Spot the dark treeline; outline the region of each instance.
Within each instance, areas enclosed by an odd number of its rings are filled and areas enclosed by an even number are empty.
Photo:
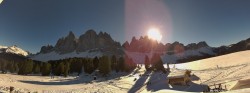
[[[96,71],[98,71],[101,75],[106,76],[112,71],[119,72],[129,72],[135,69],[136,68],[136,64],[134,63],[132,59],[125,55],[124,57],[117,57],[113,55],[113,56],[110,57],[106,56],[91,58],[70,58],[61,60],[57,60],[45,62],[36,61],[28,59],[22,62],[18,62],[5,60],[0,60],[0,71],[2,71],[2,73],[10,72],[11,73],[16,73],[20,75],[35,74],[40,74],[43,76],[53,75],[60,76],[68,76],[69,74],[76,73],[79,75],[82,73],[86,73],[91,74]]]
[[[147,71],[153,71],[151,70],[156,71],[162,71],[163,73],[167,73],[167,72],[163,65],[163,60],[162,62],[161,58],[159,54],[154,54],[151,59],[151,61],[148,56],[145,56],[145,62],[144,60],[145,68]]]

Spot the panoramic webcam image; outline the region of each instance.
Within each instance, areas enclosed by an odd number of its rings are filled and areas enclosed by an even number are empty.
[[[0,0],[0,93],[211,93],[218,92],[229,93],[250,93],[250,0]]]

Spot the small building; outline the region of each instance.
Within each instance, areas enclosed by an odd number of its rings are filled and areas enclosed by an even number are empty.
[[[188,82],[192,81],[190,79],[190,77],[191,71],[181,71],[179,72],[173,72],[168,75],[168,83],[172,85],[188,85]]]

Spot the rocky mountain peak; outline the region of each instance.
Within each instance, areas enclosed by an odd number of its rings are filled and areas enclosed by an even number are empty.
[[[52,51],[53,51],[54,46],[53,48],[53,46],[48,44],[47,46],[42,46],[40,52],[41,53],[48,53]]]
[[[70,31],[67,37],[70,38],[75,39],[76,38],[73,32],[71,31]]]
[[[69,36],[67,36],[64,38],[60,38],[57,42],[55,46],[55,50],[60,53],[64,53],[73,52],[76,47],[76,45],[77,39],[72,31],[70,31],[68,35]],[[50,48],[52,47],[45,47],[42,49],[46,49],[44,50],[42,51],[44,52],[48,52],[53,49]],[[47,50],[48,49],[50,50]]]
[[[126,49],[129,48],[129,44],[127,40],[122,46],[122,47]]]
[[[91,30],[86,31],[84,35],[86,35],[97,36],[97,34],[93,29],[89,29]]]
[[[191,43],[185,46],[185,50],[187,50],[191,49],[192,50],[201,48],[205,47],[209,47],[207,43],[204,41],[197,43]]]
[[[197,45],[199,48],[204,47],[209,47],[207,43],[204,41],[202,41],[197,44]]]
[[[42,47],[40,53],[46,53],[54,51],[58,53],[63,54],[72,52],[76,51],[77,52],[82,52],[93,49],[104,49],[106,48],[113,49],[109,47],[117,47],[121,46],[121,45],[113,40],[109,34],[105,32],[101,32],[97,35],[96,31],[95,31],[91,29],[87,31],[78,38],[76,37],[72,31],[70,31],[68,35],[66,37],[62,38],[59,39],[54,47],[50,45],[44,46]]]
[[[10,47],[4,46],[0,46],[0,53],[8,53],[20,55],[24,56],[28,56],[30,53],[29,52],[22,49],[15,45],[11,46],[8,46]]]

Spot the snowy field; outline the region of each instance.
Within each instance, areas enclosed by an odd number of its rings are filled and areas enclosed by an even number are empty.
[[[250,92],[250,51],[242,51],[244,52],[239,52],[221,56],[182,64],[171,65],[171,72],[174,73],[188,69],[192,71],[192,83],[190,83],[190,86],[172,86],[167,83],[167,74],[163,74],[159,72],[145,72],[144,67],[135,69],[132,73],[118,73],[112,72],[109,77],[105,77],[97,76],[97,80],[93,80],[93,76],[84,74],[78,77],[76,76],[70,76],[66,78],[62,77],[56,77],[52,79],[48,76],[37,76],[39,75],[26,76],[11,74],[0,74],[0,92],[7,92],[9,87],[11,86],[15,87],[15,91],[23,93],[29,92],[48,93],[128,93],[145,93],[152,92],[163,93],[167,93],[196,92],[200,92],[204,89],[204,85],[209,85],[212,89],[214,86],[214,84],[222,84],[223,89],[225,85],[228,93],[243,93]],[[147,84],[150,80],[151,84]]]

